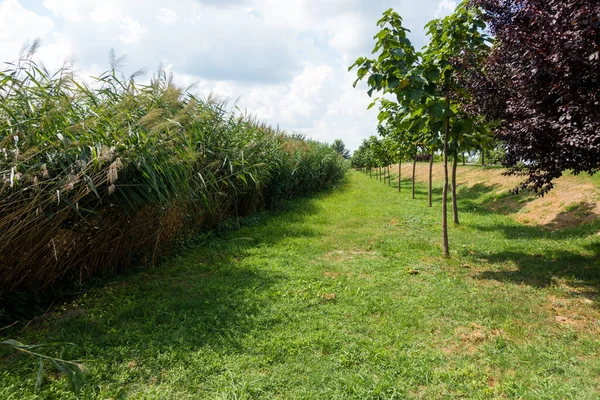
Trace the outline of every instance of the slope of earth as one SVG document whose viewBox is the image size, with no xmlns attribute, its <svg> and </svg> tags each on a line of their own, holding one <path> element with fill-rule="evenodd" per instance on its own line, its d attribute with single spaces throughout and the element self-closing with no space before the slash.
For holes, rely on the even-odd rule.
<svg viewBox="0 0 600 400">
<path fill-rule="evenodd" d="M 463 191 L 463 197 L 477 197 L 481 205 L 491 211 L 505 214 L 524 224 L 545 227 L 552 230 L 557 230 L 594 222 L 600 217 L 600 176 L 591 177 L 585 174 L 579 176 L 565 175 L 555 182 L 555 189 L 543 197 L 530 193 L 522 193 L 516 196 L 510 193 L 524 178 L 503 175 L 504 169 L 493 167 L 484 167 L 469 165 L 464 166 L 460 165 L 457 172 L 459 190 Z M 428 182 L 429 164 L 425 163 L 417 163 L 416 173 L 417 181 L 423 183 Z M 433 178 L 435 187 L 439 190 L 443 182 L 443 164 L 435 163 L 433 169 Z M 412 164 L 406 162 L 402 167 L 402 177 L 403 181 L 410 179 L 412 172 Z M 393 181 L 398 179 L 398 165 L 390 166 Z"/>
<path fill-rule="evenodd" d="M 600 397 L 600 311 L 598 307 L 600 284 L 600 223 L 559 230 L 524 225 L 482 206 L 494 192 L 463 189 L 462 226 L 450 228 L 451 260 L 440 257 L 440 203 L 437 191 L 434 209 L 426 206 L 424 186 L 419 186 L 417 201 L 410 199 L 409 183 L 404 183 L 402 193 L 354 171 L 342 185 L 327 193 L 290 203 L 284 211 L 247 220 L 241 227 L 146 272 L 134 274 L 87 293 L 52 313 L 51 317 L 20 330 L 2 330 L 0 334 L 27 343 L 74 342 L 78 347 L 58 345 L 54 354 L 66 359 L 82 359 L 89 370 L 81 397 L 85 399 L 405 399 L 457 398 L 594 399 Z M 40 394 L 34 392 L 37 360 L 0 348 L 0 399 L 74 399 L 66 379 L 47 365 Z"/>
</svg>

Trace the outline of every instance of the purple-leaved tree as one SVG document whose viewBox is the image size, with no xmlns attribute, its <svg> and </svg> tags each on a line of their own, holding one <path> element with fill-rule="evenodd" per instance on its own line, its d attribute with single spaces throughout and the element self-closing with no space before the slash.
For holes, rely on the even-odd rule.
<svg viewBox="0 0 600 400">
<path fill-rule="evenodd" d="M 473 96 L 472 111 L 502 122 L 497 132 L 507 149 L 504 163 L 512 174 L 522 174 L 527 177 L 516 190 L 531 189 L 542 195 L 554 187 L 552 182 L 568 169 L 577 174 L 582 172 L 595 173 L 600 170 L 600 0 L 471 0 L 471 5 L 482 9 L 491 32 L 497 40 L 483 68 L 473 68 L 463 75 L 463 84 L 467 86 Z"/>
</svg>

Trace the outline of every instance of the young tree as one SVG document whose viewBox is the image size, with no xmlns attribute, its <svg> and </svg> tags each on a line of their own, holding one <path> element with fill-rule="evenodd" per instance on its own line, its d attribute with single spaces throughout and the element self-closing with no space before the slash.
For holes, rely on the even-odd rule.
<svg viewBox="0 0 600 400">
<path fill-rule="evenodd" d="M 455 62 L 455 58 L 467 58 L 471 60 L 481 60 L 489 51 L 490 38 L 482 32 L 485 27 L 480 10 L 476 8 L 470 8 L 466 1 L 459 5 L 453 14 L 443 19 L 434 20 L 426 25 L 430 38 L 430 42 L 422 58 L 427 74 L 428 81 L 432 84 L 436 84 L 435 88 L 438 104 L 434 102 L 433 107 L 437 107 L 443 115 L 444 127 L 444 171 L 443 212 L 444 250 L 445 256 L 449 255 L 447 239 L 447 201 L 449 184 L 448 171 L 449 141 L 453 140 L 458 144 L 453 148 L 452 188 L 454 223 L 459 224 L 456 196 L 456 175 L 459 146 L 461 135 L 472 135 L 475 129 L 475 118 L 463 111 L 462 106 L 468 93 L 459 79 L 462 73 L 460 65 Z M 452 120 L 459 124 L 452 127 Z"/>
<path fill-rule="evenodd" d="M 442 226 L 444 255 L 449 256 L 447 212 L 448 186 L 448 160 L 449 142 L 452 131 L 451 120 L 457 117 L 460 112 L 459 101 L 464 91 L 456 79 L 456 69 L 451 60 L 463 53 L 478 54 L 488 52 L 488 37 L 481 31 L 486 27 L 477 9 L 469 9 L 463 1 L 452 16 L 439 20 L 435 20 L 426 25 L 431 41 L 422 54 L 416 53 L 411 43 L 406 37 L 407 29 L 402 26 L 402 18 L 392 10 L 385 11 L 383 18 L 377 23 L 382 29 L 375 37 L 377 42 L 373 53 L 378 55 L 377 59 L 359 58 L 350 69 L 358 66 L 358 81 L 369 75 L 369 96 L 375 91 L 396 95 L 399 106 L 399 113 L 406 114 L 397 127 L 419 133 L 424 124 L 430 124 L 434 132 L 443 130 L 444 180 L 442 207 Z M 463 119 L 469 119 L 469 115 L 459 115 Z"/>
<path fill-rule="evenodd" d="M 351 166 L 352 168 L 360 170 L 366 173 L 366 164 L 367 166 L 366 153 L 364 147 L 364 140 L 363 142 L 359 148 L 354 152 L 350 160 Z"/>
<path fill-rule="evenodd" d="M 383 164 L 383 160 L 385 156 L 384 153 L 381 142 L 376 136 L 372 136 L 367 140 L 367 144 L 369 149 L 369 154 L 371 161 L 371 166 L 377 168 L 376 174 L 377 172 L 376 178 L 379 178 L 380 181 L 382 181 L 381 168 Z"/>
<path fill-rule="evenodd" d="M 429 160 L 428 192 L 428 206 L 433 207 L 433 165 L 436 151 L 441 149 L 442 138 L 441 125 L 438 120 L 431 118 L 427 118 L 422 121 L 422 125 L 416 135 L 418 142 L 422 143 L 424 148 L 427 149 Z"/>
<path fill-rule="evenodd" d="M 368 139 L 365 139 L 362 144 L 360 150 L 362 154 L 363 164 L 366 169 L 368 169 L 369 177 L 372 178 L 373 167 L 376 166 L 374 157 L 370 141 L 372 137 Z"/>
<path fill-rule="evenodd" d="M 341 139 L 337 139 L 332 143 L 332 148 L 345 159 L 347 160 L 351 159 L 350 152 L 346 147 L 344 143 Z"/>
<path fill-rule="evenodd" d="M 380 124 L 380 134 L 388 141 L 391 154 L 391 162 L 398 161 L 398 190 L 401 191 L 402 171 L 402 163 L 405 155 L 410 152 L 410 148 L 412 144 L 412 139 L 408 130 L 399 128 L 400 124 L 399 121 L 405 116 L 399 113 L 399 104 L 384 98 L 380 100 L 380 112 L 378 117 Z"/>
</svg>

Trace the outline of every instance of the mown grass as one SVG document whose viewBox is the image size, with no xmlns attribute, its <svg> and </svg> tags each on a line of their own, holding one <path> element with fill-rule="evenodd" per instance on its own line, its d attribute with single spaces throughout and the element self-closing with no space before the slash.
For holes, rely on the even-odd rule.
<svg viewBox="0 0 600 400">
<path fill-rule="evenodd" d="M 129 276 L 81 296 L 52 318 L 29 328 L 14 337 L 24 342 L 73 342 L 79 345 L 62 356 L 85 360 L 90 371 L 82 398 L 190 399 L 203 398 L 301 398 L 320 399 L 457 398 L 594 399 L 600 397 L 600 312 L 598 308 L 600 280 L 598 224 L 557 232 L 517 224 L 509 216 L 490 213 L 479 203 L 481 193 L 462 191 L 462 226 L 450 229 L 451 260 L 441 258 L 439 196 L 433 209 L 427 208 L 425 188 L 420 188 L 417 200 L 411 200 L 408 180 L 402 193 L 356 172 L 334 190 L 288 204 L 284 211 L 249 220 L 241 229 L 223 234 L 218 243 L 246 243 L 243 251 L 223 245 L 218 257 L 203 246 L 149 271 Z M 35 360 L 4 352 L 0 366 L 0 399 L 34 399 Z M 65 378 L 47 373 L 40 398 L 73 398 Z"/>
</svg>

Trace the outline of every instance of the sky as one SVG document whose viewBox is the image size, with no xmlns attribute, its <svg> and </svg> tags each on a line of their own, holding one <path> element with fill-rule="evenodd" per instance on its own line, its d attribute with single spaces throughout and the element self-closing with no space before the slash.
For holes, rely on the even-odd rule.
<svg viewBox="0 0 600 400">
<path fill-rule="evenodd" d="M 176 83 L 185 87 L 194 84 L 192 91 L 202 96 L 214 95 L 270 124 L 291 132 L 298 132 L 316 140 L 328 142 L 341 138 L 352 151 L 367 137 L 376 133 L 377 109 L 366 110 L 371 101 L 363 84 L 354 89 L 355 72 L 348 72 L 348 68 L 358 57 L 371 55 L 377 28 L 376 23 L 386 9 L 393 8 L 404 18 L 404 23 L 411 31 L 410 38 L 418 49 L 427 43 L 423 27 L 429 20 L 450 14 L 456 6 L 456 1 L 446 0 L 172 0 L 168 2 L 158 0 L 0 0 L 0 62 L 14 61 L 25 43 L 40 38 L 42 46 L 35 56 L 50 70 L 58 68 L 68 59 L 74 60 L 77 75 L 83 79 L 97 75 L 109 68 L 109 53 L 112 48 L 118 56 L 126 55 L 123 71 L 126 75 L 141 69 L 147 70 L 146 80 L 161 66 L 172 72 Z"/>
</svg>

